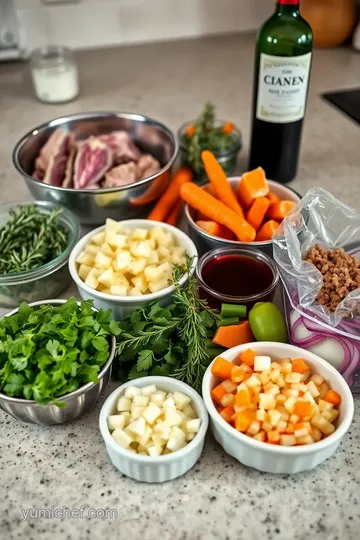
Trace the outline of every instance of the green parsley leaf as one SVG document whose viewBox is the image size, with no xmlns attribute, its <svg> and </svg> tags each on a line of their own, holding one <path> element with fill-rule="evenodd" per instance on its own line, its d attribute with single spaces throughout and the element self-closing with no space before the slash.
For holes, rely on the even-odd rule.
<svg viewBox="0 0 360 540">
<path fill-rule="evenodd" d="M 152 350 L 144 350 L 139 353 L 137 362 L 136 367 L 138 372 L 148 370 L 152 365 L 154 357 L 153 352 Z"/>
</svg>

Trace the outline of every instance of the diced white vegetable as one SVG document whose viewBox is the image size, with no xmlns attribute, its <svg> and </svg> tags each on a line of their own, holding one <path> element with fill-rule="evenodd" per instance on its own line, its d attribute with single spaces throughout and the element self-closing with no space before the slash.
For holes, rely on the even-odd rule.
<svg viewBox="0 0 360 540">
<path fill-rule="evenodd" d="M 169 450 L 174 451 L 178 450 L 185 446 L 186 444 L 186 437 L 184 432 L 179 428 L 175 426 L 176 427 L 173 427 L 171 431 L 171 435 L 168 441 L 166 446 Z"/>
<path fill-rule="evenodd" d="M 121 396 L 118 401 L 117 404 L 117 411 L 121 412 L 124 411 L 131 411 L 131 399 L 127 397 L 123 396 Z"/>
<path fill-rule="evenodd" d="M 183 410 L 185 406 L 190 404 L 191 400 L 191 398 L 181 392 L 175 391 L 173 394 L 173 399 L 177 408 L 181 410 Z"/>
<path fill-rule="evenodd" d="M 259 407 L 266 410 L 275 408 L 275 397 L 271 394 L 260 393 L 259 396 Z"/>
<path fill-rule="evenodd" d="M 150 400 L 155 403 L 160 407 L 162 406 L 165 400 L 165 393 L 161 393 L 157 390 L 156 392 L 151 395 L 150 396 Z"/>
<path fill-rule="evenodd" d="M 141 394 L 150 398 L 151 395 L 156 393 L 157 391 L 157 389 L 155 385 L 153 384 L 154 385 L 149 385 L 141 388 Z"/>
<path fill-rule="evenodd" d="M 143 413 L 143 415 L 148 424 L 152 425 L 155 421 L 161 414 L 161 410 L 155 403 L 151 402 L 150 402 L 148 406 L 146 408 Z"/>
<path fill-rule="evenodd" d="M 112 268 L 110 267 L 99 276 L 98 281 L 106 286 L 106 287 L 111 288 L 112 284 L 113 286 L 114 278 L 114 272 Z"/>
<path fill-rule="evenodd" d="M 97 278 L 92 275 L 91 272 L 89 272 L 85 280 L 85 284 L 90 287 L 94 289 L 96 289 L 99 283 Z"/>
<path fill-rule="evenodd" d="M 99 246 L 101 246 L 105 241 L 106 235 L 105 231 L 98 233 L 95 235 L 91 237 L 91 242 Z"/>
<path fill-rule="evenodd" d="M 314 398 L 316 398 L 320 396 L 320 393 L 314 381 L 310 381 L 307 385 L 307 388 L 309 392 L 312 396 Z"/>
<path fill-rule="evenodd" d="M 120 428 L 116 428 L 112 433 L 112 436 L 119 445 L 124 448 L 128 448 L 133 441 L 133 438 L 132 438 Z"/>
<path fill-rule="evenodd" d="M 186 417 L 187 417 L 190 419 L 198 418 L 196 413 L 192 406 L 189 404 L 185 406 L 182 411 Z"/>
<path fill-rule="evenodd" d="M 172 408 L 176 408 L 176 406 L 173 398 L 171 397 L 167 397 L 163 403 L 163 408 L 165 409 L 169 407 Z"/>
<path fill-rule="evenodd" d="M 294 373 L 287 374 L 285 377 L 285 382 L 288 383 L 300 383 L 301 379 L 301 374 L 296 372 L 292 372 Z"/>
<path fill-rule="evenodd" d="M 123 272 L 126 272 L 130 270 L 131 266 L 132 259 L 130 254 L 129 251 L 123 250 L 122 250 L 117 253 L 115 261 L 115 266 L 116 270 Z"/>
<path fill-rule="evenodd" d="M 107 232 L 111 232 L 115 233 L 121 230 L 121 224 L 118 222 L 110 218 L 107 218 L 105 224 L 105 231 Z"/>
<path fill-rule="evenodd" d="M 112 260 L 114 256 L 114 252 L 110 246 L 106 241 L 104 244 L 102 244 L 101 248 L 100 248 L 103 253 L 108 256 L 109 256 Z"/>
<path fill-rule="evenodd" d="M 147 240 L 143 240 L 145 241 L 142 241 L 131 243 L 130 248 L 130 252 L 134 257 L 138 257 L 147 259 L 150 257 L 152 250 L 151 246 Z"/>
<path fill-rule="evenodd" d="M 132 231 L 131 238 L 133 240 L 144 240 L 147 238 L 148 234 L 148 230 L 143 228 L 137 228 Z"/>
<path fill-rule="evenodd" d="M 121 415 L 110 415 L 107 420 L 108 420 L 108 427 L 111 432 L 117 428 L 124 429 L 125 425 L 125 417 Z"/>
<path fill-rule="evenodd" d="M 131 413 L 131 417 L 133 420 L 137 420 L 138 419 L 142 416 L 145 409 L 145 407 L 138 407 L 134 406 L 136 407 L 132 407 Z"/>
<path fill-rule="evenodd" d="M 80 264 L 84 264 L 91 267 L 94 265 L 95 260 L 94 256 L 84 251 L 80 253 L 76 260 L 77 263 Z"/>
<path fill-rule="evenodd" d="M 162 453 L 162 447 L 152 446 L 151 446 L 147 448 L 148 454 L 150 456 L 157 457 L 155 456 L 160 456 Z"/>
<path fill-rule="evenodd" d="M 271 358 L 268 356 L 255 356 L 254 361 L 254 371 L 258 371 L 269 370 L 271 365 Z"/>
<path fill-rule="evenodd" d="M 154 427 L 154 432 L 158 434 L 162 439 L 167 441 L 168 440 L 170 436 L 171 428 L 165 421 L 158 421 Z"/>
<path fill-rule="evenodd" d="M 135 287 L 141 291 L 143 294 L 148 288 L 148 284 L 144 274 L 142 273 L 140 273 L 140 274 L 132 278 L 131 281 Z"/>
<path fill-rule="evenodd" d="M 95 260 L 95 257 L 100 248 L 99 246 L 92 244 L 87 244 L 84 249 L 85 252 L 88 253 L 94 257 Z M 77 260 L 76 262 L 78 262 Z"/>
<path fill-rule="evenodd" d="M 133 259 L 130 264 L 129 271 L 132 274 L 137 275 L 141 273 L 146 269 L 147 261 L 145 258 L 140 258 L 136 259 Z"/>
<path fill-rule="evenodd" d="M 145 407 L 147 406 L 149 402 L 149 397 L 147 396 L 141 395 L 137 395 L 133 398 L 133 402 L 134 406 L 138 406 Z M 140 391 L 141 393 L 141 389 L 139 389 Z"/>
<path fill-rule="evenodd" d="M 144 434 L 142 436 L 138 437 L 138 441 L 143 447 L 147 447 L 146 446 L 150 440 L 153 432 L 152 428 L 149 426 L 147 426 L 146 425 Z"/>
<path fill-rule="evenodd" d="M 139 436 L 145 435 L 145 431 L 146 425 L 144 417 L 140 417 L 139 419 L 135 420 L 131 423 L 128 425 L 127 429 L 135 434 Z"/>
<path fill-rule="evenodd" d="M 198 417 L 197 419 L 193 419 L 189 420 L 185 423 L 185 427 L 187 432 L 192 432 L 196 433 L 199 431 L 201 423 L 201 421 Z"/>
<path fill-rule="evenodd" d="M 179 414 L 179 411 L 176 410 L 176 408 L 167 408 L 165 411 L 165 421 L 168 426 L 180 426 L 183 420 L 183 415 Z"/>
<path fill-rule="evenodd" d="M 127 397 L 132 399 L 136 396 L 141 395 L 141 391 L 138 387 L 132 386 L 128 386 L 125 390 L 124 394 L 126 398 Z"/>
<path fill-rule="evenodd" d="M 106 240 L 109 245 L 113 248 L 118 249 L 124 249 L 127 243 L 127 239 L 125 235 L 116 233 L 108 233 L 106 236 Z"/>
<path fill-rule="evenodd" d="M 127 296 L 127 293 L 128 289 L 126 285 L 112 285 L 110 288 L 110 294 L 117 296 Z"/>
</svg>

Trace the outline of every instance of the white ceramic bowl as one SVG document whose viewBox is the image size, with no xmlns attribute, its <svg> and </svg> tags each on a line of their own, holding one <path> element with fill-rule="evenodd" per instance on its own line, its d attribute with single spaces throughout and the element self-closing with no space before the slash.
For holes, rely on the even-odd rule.
<svg viewBox="0 0 360 540">
<path fill-rule="evenodd" d="M 126 383 L 117 388 L 107 399 L 100 411 L 99 426 L 110 460 L 119 471 L 129 477 L 138 481 L 150 483 L 159 483 L 171 480 L 183 475 L 195 465 L 201 455 L 208 426 L 208 414 L 203 401 L 198 393 L 186 384 L 170 377 L 152 376 L 140 378 Z M 152 384 L 163 391 L 170 392 L 180 391 L 191 398 L 193 407 L 201 421 L 200 429 L 194 438 L 183 448 L 170 454 L 156 457 L 138 455 L 120 447 L 110 434 L 107 423 L 108 416 L 115 413 L 117 401 L 128 386 L 136 386 L 140 388 Z"/>
<path fill-rule="evenodd" d="M 312 469 L 333 455 L 350 426 L 354 412 L 354 404 L 352 395 L 346 382 L 334 367 L 318 356 L 303 349 L 287 344 L 272 342 L 258 342 L 234 347 L 221 354 L 222 357 L 233 362 L 240 353 L 249 348 L 253 349 L 258 355 L 270 355 L 273 359 L 288 358 L 303 358 L 312 369 L 312 371 L 321 375 L 328 381 L 331 387 L 341 395 L 342 400 L 335 432 L 323 440 L 309 445 L 291 447 L 275 446 L 255 440 L 238 431 L 226 422 L 217 411 L 213 403 L 210 393 L 213 387 L 221 381 L 210 372 L 212 364 L 208 367 L 203 379 L 202 392 L 204 401 L 210 416 L 210 426 L 215 438 L 228 454 L 232 456 L 245 465 L 264 472 L 292 474 Z"/>
<path fill-rule="evenodd" d="M 144 306 L 153 301 L 159 301 L 162 306 L 166 306 L 171 302 L 171 298 L 174 287 L 170 286 L 157 292 L 138 297 L 130 296 L 115 296 L 97 291 L 85 284 L 78 274 L 76 262 L 76 258 L 89 242 L 92 237 L 105 229 L 105 224 L 84 236 L 75 246 L 71 253 L 69 260 L 69 268 L 71 275 L 77 286 L 80 296 L 84 299 L 94 299 L 94 305 L 97 309 L 112 310 L 114 319 L 121 320 L 128 314 Z M 131 229 L 139 228 L 150 229 L 160 226 L 165 230 L 172 233 L 177 240 L 180 246 L 184 247 L 187 253 L 193 258 L 193 262 L 191 270 L 191 275 L 194 273 L 198 258 L 198 253 L 194 243 L 186 234 L 177 228 L 167 224 L 145 219 L 135 219 L 131 220 L 125 220 L 121 222 L 124 228 Z M 185 274 L 180 281 L 180 285 L 184 285 L 189 277 Z"/>
</svg>

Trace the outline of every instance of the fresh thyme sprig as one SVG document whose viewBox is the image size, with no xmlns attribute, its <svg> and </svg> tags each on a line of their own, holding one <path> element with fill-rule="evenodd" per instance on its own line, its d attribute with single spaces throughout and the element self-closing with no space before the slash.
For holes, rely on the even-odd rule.
<svg viewBox="0 0 360 540">
<path fill-rule="evenodd" d="M 65 229 L 58 223 L 58 218 L 62 211 L 61 209 L 55 209 L 49 214 L 41 213 L 38 207 L 34 204 L 25 205 L 19 206 L 9 211 L 9 219 L 0 229 L 0 274 L 10 274 L 27 271 L 37 268 L 59 256 L 66 248 L 68 235 Z"/>
</svg>

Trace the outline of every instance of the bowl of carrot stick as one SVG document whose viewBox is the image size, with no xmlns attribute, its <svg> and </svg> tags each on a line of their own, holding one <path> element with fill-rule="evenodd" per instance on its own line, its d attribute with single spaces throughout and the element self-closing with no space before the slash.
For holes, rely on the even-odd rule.
<svg viewBox="0 0 360 540">
<path fill-rule="evenodd" d="M 272 256 L 272 237 L 287 213 L 293 209 L 301 197 L 292 189 L 276 182 L 266 179 L 264 170 L 260 168 L 245 173 L 240 177 L 233 177 L 227 178 L 221 166 L 211 152 L 203 151 L 202 156 L 209 183 L 200 187 L 189 181 L 181 186 L 180 194 L 185 203 L 184 211 L 188 227 L 189 235 L 196 245 L 200 255 L 205 253 L 211 249 L 242 244 L 251 245 Z"/>
</svg>

